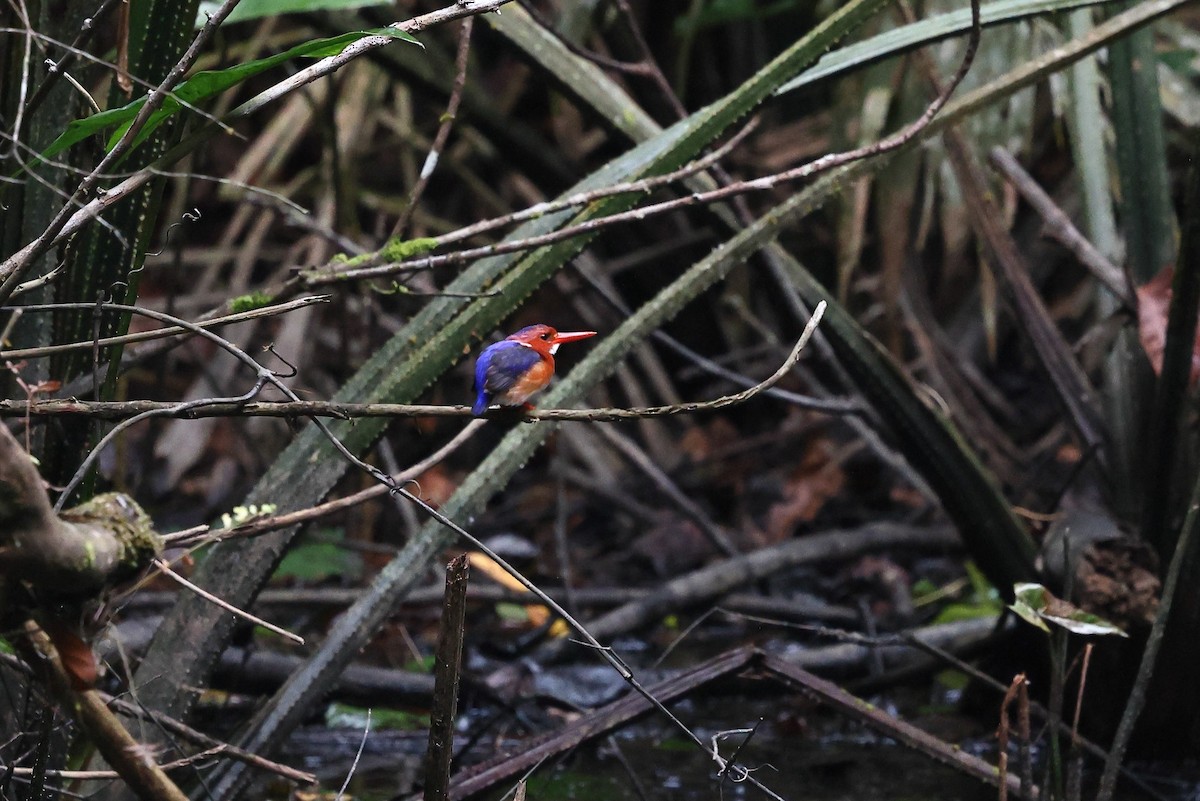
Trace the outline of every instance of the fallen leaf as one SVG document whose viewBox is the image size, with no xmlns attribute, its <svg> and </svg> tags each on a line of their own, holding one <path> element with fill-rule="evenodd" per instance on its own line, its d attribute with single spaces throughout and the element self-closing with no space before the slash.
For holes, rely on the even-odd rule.
<svg viewBox="0 0 1200 801">
<path fill-rule="evenodd" d="M 1017 583 L 1014 588 L 1015 601 L 1009 607 L 1026 621 L 1048 633 L 1051 629 L 1045 624 L 1052 623 L 1073 633 L 1085 635 L 1113 635 L 1129 637 L 1120 627 L 1055 596 L 1042 585 L 1034 583 Z"/>
<path fill-rule="evenodd" d="M 530 592 L 522 583 L 492 559 L 481 552 L 472 551 L 467 554 L 472 568 L 482 573 L 505 588 L 523 593 Z M 525 618 L 531 626 L 535 628 L 542 626 L 550 619 L 551 612 L 547 607 L 537 604 L 531 604 L 524 607 Z M 565 621 L 558 619 L 551 626 L 549 632 L 550 637 L 560 638 L 568 635 L 570 630 Z M 498 611 L 505 604 L 497 604 Z"/>
<path fill-rule="evenodd" d="M 781 542 L 793 536 L 798 525 L 812 521 L 828 501 L 842 490 L 846 477 L 839 464 L 831 458 L 832 445 L 826 440 L 819 440 L 806 450 L 800 463 L 787 479 L 782 491 L 783 497 L 769 509 L 764 527 L 767 545 Z"/>
</svg>

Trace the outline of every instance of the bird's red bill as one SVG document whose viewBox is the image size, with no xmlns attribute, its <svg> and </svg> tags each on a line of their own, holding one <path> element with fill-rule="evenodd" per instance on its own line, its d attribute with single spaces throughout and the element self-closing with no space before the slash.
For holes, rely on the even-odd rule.
<svg viewBox="0 0 1200 801">
<path fill-rule="evenodd" d="M 565 343 L 580 340 L 594 336 L 598 333 L 594 331 L 579 331 L 575 332 L 560 332 L 556 334 L 553 340 L 555 344 Z"/>
</svg>

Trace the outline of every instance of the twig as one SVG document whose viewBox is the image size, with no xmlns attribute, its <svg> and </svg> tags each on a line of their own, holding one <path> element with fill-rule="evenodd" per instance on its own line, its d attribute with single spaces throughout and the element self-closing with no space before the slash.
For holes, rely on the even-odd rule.
<svg viewBox="0 0 1200 801">
<path fill-rule="evenodd" d="M 758 126 L 758 118 L 752 118 L 745 126 L 714 151 L 669 173 L 576 193 L 567 197 L 538 203 L 521 210 L 467 225 L 437 237 L 439 247 L 477 237 L 489 232 L 543 216 L 556 211 L 585 206 L 598 200 L 617 195 L 631 193 L 645 193 L 683 180 L 710 167 L 738 146 Z M 382 249 L 363 262 L 363 266 L 382 264 L 384 260 Z M 293 278 L 279 294 L 285 295 L 303 283 Z M 326 272 L 334 270 L 336 265 L 332 262 L 309 272 Z M 422 267 L 421 259 L 406 262 Z"/>
<path fill-rule="evenodd" d="M 848 415 L 862 414 L 866 408 L 858 398 L 822 398 L 803 395 L 776 387 L 771 387 L 764 391 L 769 396 L 792 404 L 802 408 L 829 414 Z M 651 333 L 653 339 L 667 347 L 704 371 L 744 387 L 754 386 L 755 382 L 752 378 L 727 368 L 712 359 L 703 356 L 660 329 Z M 624 316 L 631 316 L 633 312 L 606 282 L 601 281 L 588 269 L 578 268 L 578 272 L 598 294 Z"/>
<path fill-rule="evenodd" d="M 113 345 L 123 345 L 165 338 L 187 333 L 188 329 L 181 326 L 168 325 L 158 329 L 92 340 L 29 348 L 0 351 L 0 359 L 14 360 L 40 358 L 64 353 L 90 350 L 95 347 L 103 348 Z M 326 295 L 304 297 L 283 303 L 195 322 L 200 328 L 210 328 L 283 314 L 319 303 L 327 303 L 332 296 Z M 27 311 L 52 310 L 63 307 L 57 304 L 45 304 L 15 307 Z M 0 311 L 15 311 L 14 307 L 1 307 Z"/>
<path fill-rule="evenodd" d="M 1018 674 L 1013 679 L 1000 704 L 1000 719 L 996 734 L 998 753 L 997 761 L 999 784 L 999 801 L 1008 801 L 1008 753 L 1010 722 L 1010 709 L 1017 696 L 1019 689 L 1026 684 L 1025 674 Z M 1026 789 L 1023 785 L 1020 794 L 1024 796 Z"/>
<path fill-rule="evenodd" d="M 650 69 L 645 62 L 629 62 L 610 57 L 586 48 L 561 34 L 550 19 L 530 0 L 519 0 L 519 4 L 535 23 L 561 43 L 570 52 L 601 67 L 627 74 L 649 76 Z"/>
<path fill-rule="evenodd" d="M 356 770 L 364 750 L 370 732 L 371 718 L 372 713 L 370 707 L 366 711 L 366 721 L 364 727 L 363 735 L 350 768 L 344 781 L 336 797 L 335 801 L 342 801 L 343 797 Z"/>
<path fill-rule="evenodd" d="M 678 118 L 682 119 L 687 116 L 687 111 L 656 60 L 646 39 L 641 28 L 638 24 L 632 8 L 627 0 L 613 0 L 621 12 L 635 44 L 638 49 L 649 78 L 654 82 L 663 97 L 672 108 Z"/>
<path fill-rule="evenodd" d="M 13 136 L 18 139 L 20 135 L 22 117 L 28 117 L 35 112 L 54 85 L 58 77 L 64 74 L 67 67 L 88 41 L 95 30 L 96 26 L 120 0 L 103 0 L 100 6 L 84 20 L 74 40 L 65 50 L 64 54 L 57 62 L 47 61 L 47 76 L 20 109 L 13 126 Z"/>
<path fill-rule="evenodd" d="M 39 236 L 20 251 L 0 264 L 0 304 L 6 302 L 25 273 L 39 257 L 50 249 L 65 230 L 69 221 L 77 215 L 73 201 L 91 194 L 98 186 L 107 169 L 116 164 L 125 156 L 153 114 L 162 106 L 172 89 L 182 80 L 218 27 L 232 11 L 240 0 L 226 0 L 211 14 L 188 48 L 155 89 L 150 92 L 122 136 L 80 183 L 71 197 L 72 201 L 63 206 Z"/>
<path fill-rule="evenodd" d="M 736 734 L 746 734 L 730 756 L 727 762 L 718 774 L 718 780 L 723 779 L 729 772 L 731 768 L 737 768 L 738 776 L 733 779 L 736 783 L 749 774 L 749 770 L 736 765 L 737 761 L 742 752 L 748 745 L 764 721 L 761 716 L 752 728 L 744 729 L 728 730 L 714 734 L 711 739 L 713 755 L 718 754 L 718 740 Z"/>
<path fill-rule="evenodd" d="M 631 62 L 615 59 L 585 48 L 562 36 L 534 3 L 523 0 L 521 6 L 537 24 L 553 36 L 569 51 L 604 68 L 649 79 L 657 86 L 677 117 L 681 119 L 687 116 L 687 112 L 659 67 L 634 17 L 633 12 L 626 0 L 617 0 L 616 4 L 621 12 L 641 57 L 639 61 Z"/>
<path fill-rule="evenodd" d="M 123 778 L 116 770 L 61 770 L 47 769 L 44 773 L 45 777 L 52 778 L 79 781 L 109 780 Z M 223 755 L 227 749 L 224 745 L 219 744 L 199 753 L 158 766 L 163 770 L 168 771 L 188 767 L 217 755 Z M 33 775 L 34 768 L 11 767 L 6 769 L 6 773 L 13 776 L 23 777 Z"/>
<path fill-rule="evenodd" d="M 338 55 L 327 57 L 297 72 L 229 112 L 218 124 L 210 123 L 188 137 L 146 168 L 135 173 L 76 210 L 70 203 L 63 208 L 42 234 L 0 263 L 0 304 L 5 301 L 20 278 L 40 256 L 78 231 L 109 208 L 134 193 L 153 178 L 156 170 L 169 166 L 235 120 L 245 118 L 278 99 L 332 72 L 366 53 L 395 42 L 395 37 L 380 34 L 365 37 L 348 46 Z M 468 16 L 496 10 L 512 0 L 458 0 L 453 5 L 392 25 L 395 29 L 414 34 L 434 25 Z M 213 16 L 176 67 L 189 66 L 193 50 L 208 39 L 217 22 L 237 1 L 227 0 Z M 164 87 L 173 87 L 177 69 L 173 71 L 147 99 L 134 123 L 150 114 L 165 98 Z M 98 171 L 111 165 L 118 151 L 115 147 L 90 176 L 100 177 Z M 74 197 L 92 189 L 95 182 L 85 179 Z M 132 125 L 122 141 L 129 140 L 142 125 Z"/>
<path fill-rule="evenodd" d="M 202 526 L 162 536 L 163 544 L 167 547 L 192 547 L 210 542 L 217 542 L 242 537 L 255 536 L 309 522 L 353 507 L 366 501 L 386 494 L 390 488 L 382 484 L 377 484 L 346 497 L 289 513 L 259 518 L 231 528 L 215 530 L 208 526 Z M 474 421 L 435 453 L 418 463 L 392 476 L 392 483 L 402 484 L 415 478 L 442 461 L 455 451 L 482 427 L 484 421 Z"/>
<path fill-rule="evenodd" d="M 195 594 L 237 616 L 254 624 L 265 628 L 300 645 L 305 643 L 303 638 L 278 626 L 242 610 L 205 590 L 174 571 L 166 561 L 160 558 L 154 560 L 155 567 L 163 574 Z"/>
<path fill-rule="evenodd" d="M 1089 671 L 1090 661 L 1094 646 L 1090 642 L 1085 645 L 1080 674 L 1079 684 L 1073 718 L 1071 733 L 1071 747 L 1069 753 L 1067 769 L 1066 796 L 1067 801 L 1080 801 L 1083 769 L 1083 756 L 1079 732 L 1079 725 L 1085 689 Z"/>
<path fill-rule="evenodd" d="M 211 748 L 220 747 L 226 756 L 246 763 L 268 772 L 274 773 L 305 786 L 314 784 L 317 780 L 315 775 L 305 772 L 246 751 L 231 744 L 222 742 L 161 713 L 145 709 L 131 702 L 97 691 L 106 704 L 119 713 L 127 716 L 148 719 L 172 733 L 193 743 Z"/>
<path fill-rule="evenodd" d="M 1130 289 L 1127 275 L 1103 255 L 1074 225 L 1072 221 L 1008 151 L 999 146 L 990 150 L 989 161 L 1018 191 L 1043 219 L 1051 236 L 1069 249 L 1084 266 L 1129 309 L 1136 309 L 1137 299 Z"/>
<path fill-rule="evenodd" d="M 53 283 L 62 273 L 65 266 L 65 262 L 61 262 L 51 270 L 37 278 L 21 283 L 14 289 L 13 294 L 14 297 Z"/>
<path fill-rule="evenodd" d="M 690 499 L 653 459 L 630 439 L 607 427 L 598 427 L 599 434 L 627 459 L 644 475 L 688 518 L 694 522 L 713 546 L 726 556 L 737 556 L 740 552 L 727 535 L 696 502 Z"/>
<path fill-rule="evenodd" d="M 397 238 L 403 234 L 437 164 L 450 132 L 456 119 L 466 80 L 472 30 L 473 30 L 474 17 L 466 17 L 461 23 L 458 48 L 455 64 L 456 73 L 445 112 L 420 172 L 418 179 L 412 188 L 406 203 L 391 233 L 391 238 Z"/>
<path fill-rule="evenodd" d="M 242 396 L 236 399 L 211 398 L 183 403 L 148 401 L 96 402 L 74 400 L 28 401 L 0 400 L 0 417 L 25 416 L 85 415 L 103 419 L 125 419 L 140 415 L 189 419 L 218 416 L 266 416 L 291 418 L 320 416 L 347 419 L 361 417 L 473 417 L 469 407 L 402 404 L 348 404 L 320 401 L 254 402 Z M 707 401 L 639 408 L 533 409 L 523 413 L 530 420 L 576 421 L 619 421 L 705 412 L 742 404 L 771 388 L 796 365 L 827 305 L 822 301 L 814 310 L 809 323 L 781 366 L 768 378 L 743 391 Z M 163 314 L 135 307 L 106 304 L 105 308 L 128 310 L 153 316 Z M 500 418 L 511 417 L 511 410 L 502 409 L 490 412 L 487 416 Z M 193 334 L 201 330 L 198 325 L 188 323 Z M 211 338 L 222 341 L 210 332 L 204 331 Z M 92 304 L 79 304 L 90 308 Z"/>
<path fill-rule="evenodd" d="M 23 113 L 27 117 L 43 99 L 42 95 L 52 87 L 64 64 L 75 58 L 79 58 L 129 79 L 132 83 L 153 92 L 157 85 L 125 71 L 116 63 L 95 55 L 82 47 L 84 33 L 95 29 L 95 24 L 106 10 L 119 0 L 105 0 L 101 7 L 89 19 L 85 19 L 79 36 L 73 43 L 63 42 L 40 31 L 0 27 L 0 33 L 13 34 L 28 34 L 35 39 L 64 51 L 64 55 L 58 62 L 46 61 L 47 77 L 25 106 Z M 5 137 L 42 163 L 85 176 L 88 171 L 62 162 L 56 162 L 41 158 L 38 150 L 20 142 L 20 122 L 14 125 L 13 133 Z M 191 112 L 219 124 L 218 119 L 174 92 L 170 91 L 167 96 Z M 70 82 L 95 108 L 95 100 L 68 74 L 63 72 L 61 77 Z M 121 174 L 109 172 L 107 177 L 114 177 Z M 227 133 L 234 133 L 230 128 L 223 126 Z"/>
</svg>

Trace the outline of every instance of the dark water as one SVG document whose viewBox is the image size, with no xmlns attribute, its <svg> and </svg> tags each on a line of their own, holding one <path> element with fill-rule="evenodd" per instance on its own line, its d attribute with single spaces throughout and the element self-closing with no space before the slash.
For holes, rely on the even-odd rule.
<svg viewBox="0 0 1200 801">
<path fill-rule="evenodd" d="M 752 770 L 757 779 L 787 801 L 969 801 L 998 798 L 998 790 L 767 681 L 737 687 L 759 687 L 761 691 L 699 694 L 670 706 L 707 746 L 719 733 L 758 727 L 737 756 L 737 764 Z M 748 784 L 717 777 L 713 759 L 661 716 L 650 715 L 608 736 L 597 738 L 538 767 L 528 781 L 528 800 L 640 801 L 765 798 L 762 792 Z M 346 791 L 356 799 L 371 801 L 407 797 L 418 791 L 427 732 L 380 729 L 390 714 L 380 709 L 373 718 L 373 727 Z M 884 709 L 995 765 L 997 755 L 993 723 L 955 712 L 958 690 L 936 680 L 922 686 L 890 687 L 886 698 L 868 699 Z M 323 789 L 335 794 L 345 780 L 363 737 L 364 721 L 348 716 L 296 733 L 282 759 L 318 773 Z M 1132 765 L 1155 792 L 1150 796 L 1130 788 L 1118 793 L 1120 801 L 1155 797 L 1169 801 L 1200 801 L 1200 765 Z M 463 764 L 520 752 L 519 727 L 506 712 L 478 738 Z M 747 737 L 742 732 L 718 738 L 720 754 L 729 759 Z M 476 797 L 493 801 L 512 796 L 515 777 Z M 491 714 L 476 709 L 460 721 L 460 729 L 476 729 Z M 1085 773 L 1084 799 L 1093 798 L 1096 773 Z M 468 740 L 462 731 L 455 742 L 459 748 Z M 1035 781 L 1043 778 L 1041 766 L 1035 768 Z M 542 720 L 551 729 L 560 724 Z"/>
<path fill-rule="evenodd" d="M 760 727 L 738 756 L 738 764 L 753 770 L 756 778 L 788 801 L 857 801 L 866 799 L 960 801 L 997 798 L 996 790 L 869 731 L 797 700 L 794 695 L 781 693 L 777 696 L 717 697 L 679 703 L 672 708 L 706 744 L 721 731 Z M 527 798 L 613 801 L 765 798 L 758 789 L 727 777 L 718 781 L 713 760 L 667 722 L 652 716 L 607 737 L 599 738 L 536 770 L 528 783 Z M 410 794 L 419 775 L 424 733 L 372 732 L 348 790 L 357 799 L 388 799 Z M 362 728 L 341 730 L 330 749 L 332 732 L 311 730 L 292 741 L 287 760 L 320 773 L 323 787 L 335 792 L 341 786 L 362 736 Z M 720 739 L 720 752 L 728 758 L 747 735 L 733 734 Z M 514 780 L 478 797 L 497 800 L 512 792 Z M 509 749 L 520 749 L 519 742 L 508 742 Z M 957 721 L 958 725 L 971 729 L 973 724 Z"/>
</svg>

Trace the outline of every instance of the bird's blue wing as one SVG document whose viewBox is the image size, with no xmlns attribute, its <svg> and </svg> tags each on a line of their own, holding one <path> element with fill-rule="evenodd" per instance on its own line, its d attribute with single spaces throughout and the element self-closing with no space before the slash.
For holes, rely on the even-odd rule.
<svg viewBox="0 0 1200 801">
<path fill-rule="evenodd" d="M 541 360 L 541 356 L 534 350 L 515 342 L 503 341 L 488 348 L 484 355 L 487 359 L 481 358 L 476 370 L 476 386 L 483 389 L 491 395 L 498 395 L 508 390 L 532 367 Z"/>
<path fill-rule="evenodd" d="M 523 374 L 542 358 L 535 351 L 518 343 L 506 340 L 494 344 L 485 349 L 476 362 L 475 371 L 475 389 L 477 396 L 473 411 L 478 416 L 484 412 L 494 396 L 502 394 L 514 385 Z"/>
</svg>

